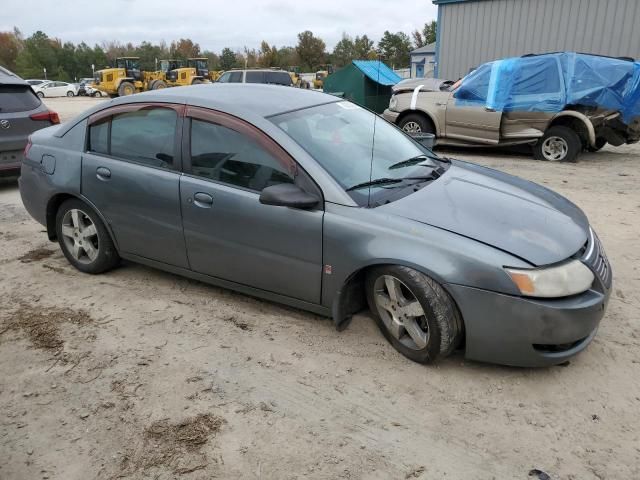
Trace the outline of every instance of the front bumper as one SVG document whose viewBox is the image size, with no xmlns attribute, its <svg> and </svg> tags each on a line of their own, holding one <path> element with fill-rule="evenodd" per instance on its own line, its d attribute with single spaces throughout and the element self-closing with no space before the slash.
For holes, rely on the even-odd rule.
<svg viewBox="0 0 640 480">
<path fill-rule="evenodd" d="M 397 124 L 397 120 L 400 114 L 399 112 L 392 111 L 388 109 L 385 109 L 382 115 L 384 119 L 394 124 Z"/>
<path fill-rule="evenodd" d="M 593 289 L 576 296 L 559 299 L 536 299 L 512 296 L 459 285 L 448 284 L 447 288 L 455 299 L 465 322 L 466 344 L 466 358 L 485 362 L 524 367 L 541 367 L 562 363 L 585 349 L 595 336 L 609 299 L 610 289 Z"/>
</svg>

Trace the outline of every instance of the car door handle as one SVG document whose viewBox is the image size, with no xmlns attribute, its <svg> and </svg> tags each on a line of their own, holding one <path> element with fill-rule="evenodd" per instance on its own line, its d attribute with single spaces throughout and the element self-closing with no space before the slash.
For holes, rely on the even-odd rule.
<svg viewBox="0 0 640 480">
<path fill-rule="evenodd" d="M 496 112 L 496 110 L 490 107 L 486 107 L 483 109 L 487 112 Z"/>
<path fill-rule="evenodd" d="M 111 172 L 108 168 L 102 167 L 98 167 L 96 171 L 96 175 L 98 179 L 103 180 L 107 180 L 112 177 L 111 176 Z"/>
<path fill-rule="evenodd" d="M 202 208 L 209 208 L 213 203 L 213 197 L 210 195 L 206 193 L 199 192 L 194 194 L 194 204 Z"/>
</svg>

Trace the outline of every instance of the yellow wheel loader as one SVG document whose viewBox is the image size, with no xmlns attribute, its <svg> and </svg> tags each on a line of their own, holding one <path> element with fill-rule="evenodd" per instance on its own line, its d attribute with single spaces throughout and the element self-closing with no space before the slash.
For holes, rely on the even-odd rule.
<svg viewBox="0 0 640 480">
<path fill-rule="evenodd" d="M 138 92 L 144 90 L 143 76 L 139 66 L 139 57 L 121 57 L 116 59 L 115 66 L 96 71 L 94 81 L 96 88 L 112 97 L 130 95 Z"/>
</svg>

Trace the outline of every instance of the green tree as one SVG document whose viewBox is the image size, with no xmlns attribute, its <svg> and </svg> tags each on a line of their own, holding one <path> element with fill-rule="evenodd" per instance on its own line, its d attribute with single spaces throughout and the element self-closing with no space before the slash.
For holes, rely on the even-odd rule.
<svg viewBox="0 0 640 480">
<path fill-rule="evenodd" d="M 437 23 L 434 19 L 433 21 L 426 23 L 421 31 L 415 30 L 412 34 L 414 41 L 415 47 L 419 48 L 436 42 Z"/>
<path fill-rule="evenodd" d="M 236 54 L 229 48 L 224 48 L 221 53 L 220 58 L 220 66 L 222 70 L 228 70 L 234 67 L 236 63 Z"/>
<path fill-rule="evenodd" d="M 357 57 L 355 49 L 354 41 L 344 32 L 342 38 L 336 45 L 332 53 L 332 58 L 331 62 L 337 67 L 341 67 L 346 65 L 350 63 L 353 59 Z"/>
<path fill-rule="evenodd" d="M 259 58 L 258 63 L 263 67 L 273 67 L 278 66 L 278 49 L 274 46 L 270 46 L 264 39 L 261 43 L 261 47 L 259 53 Z"/>
<path fill-rule="evenodd" d="M 315 36 L 312 32 L 307 30 L 298 34 L 298 43 L 296 50 L 300 60 L 301 67 L 313 70 L 317 67 L 325 62 L 325 50 L 326 46 L 323 40 Z"/>
<path fill-rule="evenodd" d="M 403 32 L 391 33 L 386 30 L 378 44 L 378 51 L 382 56 L 384 61 L 394 68 L 403 68 L 408 66 L 410 62 L 410 52 L 412 47 L 410 38 Z"/>
<path fill-rule="evenodd" d="M 20 32 L 16 27 L 13 32 L 0 32 L 0 65 L 4 66 L 12 71 L 16 70 L 16 63 L 17 57 L 22 47 L 22 40 Z"/>
<path fill-rule="evenodd" d="M 200 57 L 200 48 L 199 44 L 195 43 L 190 39 L 180 39 L 177 41 L 172 41 L 169 51 L 172 58 L 180 59 L 184 59 L 196 57 Z"/>
<path fill-rule="evenodd" d="M 278 50 L 277 58 L 278 60 L 277 66 L 284 69 L 288 69 L 294 66 L 299 66 L 299 58 L 295 48 L 290 46 L 286 46 L 279 49 Z"/>
<path fill-rule="evenodd" d="M 356 36 L 354 43 L 354 54 L 355 58 L 360 59 L 375 59 L 377 55 L 374 48 L 374 41 L 370 40 L 367 35 L 363 35 L 362 37 Z"/>
</svg>

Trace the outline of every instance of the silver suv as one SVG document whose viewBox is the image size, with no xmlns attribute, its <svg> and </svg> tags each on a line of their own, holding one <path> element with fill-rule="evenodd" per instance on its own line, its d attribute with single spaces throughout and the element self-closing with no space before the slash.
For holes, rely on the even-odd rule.
<svg viewBox="0 0 640 480">
<path fill-rule="evenodd" d="M 236 69 L 225 72 L 218 80 L 219 83 L 255 83 L 272 84 L 288 86 L 294 86 L 291 77 L 287 71 L 276 69 L 260 69 L 234 70 Z"/>
<path fill-rule="evenodd" d="M 60 123 L 57 113 L 49 111 L 27 82 L 5 68 L 0 67 L 0 174 L 15 174 L 19 173 L 24 150 L 27 144 L 29 135 L 34 131 Z"/>
</svg>

